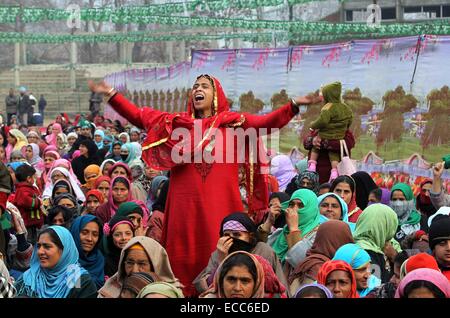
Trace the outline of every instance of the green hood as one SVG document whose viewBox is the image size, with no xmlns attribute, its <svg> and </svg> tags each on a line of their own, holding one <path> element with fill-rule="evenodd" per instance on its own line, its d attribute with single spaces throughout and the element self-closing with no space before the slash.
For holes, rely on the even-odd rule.
<svg viewBox="0 0 450 318">
<path fill-rule="evenodd" d="M 341 101 L 341 94 L 342 86 L 340 82 L 336 82 L 325 85 L 322 89 L 322 92 L 324 99 L 326 103 L 340 103 Z"/>
<path fill-rule="evenodd" d="M 397 214 L 388 206 L 380 203 L 368 206 L 359 217 L 357 221 L 355 231 L 353 234 L 355 241 L 355 243 L 362 247 L 363 249 L 372 251 L 383 255 L 383 248 L 385 243 L 393 238 L 397 230 L 398 224 Z"/>
</svg>

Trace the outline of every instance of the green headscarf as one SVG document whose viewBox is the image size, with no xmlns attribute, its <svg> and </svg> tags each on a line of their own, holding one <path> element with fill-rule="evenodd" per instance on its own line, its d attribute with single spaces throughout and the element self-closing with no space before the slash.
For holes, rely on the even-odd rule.
<svg viewBox="0 0 450 318">
<path fill-rule="evenodd" d="M 184 298 L 184 296 L 180 289 L 169 283 L 163 282 L 154 282 L 156 283 L 151 283 L 149 284 L 140 291 L 136 298 L 145 298 L 145 296 L 150 294 L 154 294 L 154 293 L 163 295 L 169 298 Z"/>
<path fill-rule="evenodd" d="M 415 207 L 415 200 L 414 195 L 411 188 L 408 184 L 402 183 L 397 183 L 392 187 L 391 192 L 391 199 L 394 192 L 395 191 L 401 191 L 404 195 L 407 201 L 413 201 Z M 402 222 L 400 222 L 400 225 L 408 224 L 410 225 L 414 225 L 419 223 L 421 219 L 421 215 L 417 210 L 413 209 L 406 220 Z"/>
<path fill-rule="evenodd" d="M 377 253 L 384 254 L 383 249 L 385 243 L 393 238 L 397 230 L 398 224 L 397 214 L 388 206 L 380 203 L 368 206 L 359 217 L 357 221 L 355 231 L 353 234 L 356 244 L 366 250 L 370 250 Z"/>
<path fill-rule="evenodd" d="M 301 232 L 302 238 L 310 232 L 319 225 L 320 221 L 320 215 L 318 205 L 318 200 L 316 194 L 310 190 L 306 189 L 299 189 L 293 193 L 290 200 L 282 203 L 281 207 L 284 212 L 288 208 L 289 204 L 292 200 L 296 199 L 300 200 L 304 204 L 304 208 L 298 210 L 298 216 L 299 222 L 298 227 Z M 288 250 L 288 245 L 285 236 L 290 233 L 287 225 L 285 225 L 282 232 L 273 244 L 272 247 L 277 255 L 281 261 L 284 261 L 286 254 Z"/>
<path fill-rule="evenodd" d="M 130 201 L 128 202 L 121 203 L 116 213 L 116 215 L 118 215 L 128 217 L 129 214 L 136 213 L 141 214 L 139 215 L 143 216 L 143 212 L 141 207 L 135 202 Z"/>
<path fill-rule="evenodd" d="M 449 154 L 445 156 L 441 159 L 444 161 L 444 167 L 445 169 L 449 169 L 450 167 L 450 154 Z"/>
</svg>

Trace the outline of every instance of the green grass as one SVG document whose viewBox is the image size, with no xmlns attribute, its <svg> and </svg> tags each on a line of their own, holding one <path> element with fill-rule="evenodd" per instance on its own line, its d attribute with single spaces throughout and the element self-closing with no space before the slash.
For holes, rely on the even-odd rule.
<svg viewBox="0 0 450 318">
<path fill-rule="evenodd" d="M 420 144 L 420 140 L 416 138 L 408 136 L 403 136 L 401 142 L 390 142 L 380 147 L 378 155 L 385 160 L 406 159 L 414 153 L 422 154 L 427 161 L 432 162 L 440 161 L 442 157 L 450 152 L 450 145 L 431 146 L 423 152 Z M 370 150 L 377 151 L 374 137 L 362 135 L 357 142 L 355 147 L 352 151 L 352 157 L 355 159 L 362 159 Z M 287 154 L 293 146 L 298 147 L 303 153 L 307 153 L 304 148 L 295 132 L 291 130 L 284 130 L 280 137 L 280 151 Z"/>
</svg>

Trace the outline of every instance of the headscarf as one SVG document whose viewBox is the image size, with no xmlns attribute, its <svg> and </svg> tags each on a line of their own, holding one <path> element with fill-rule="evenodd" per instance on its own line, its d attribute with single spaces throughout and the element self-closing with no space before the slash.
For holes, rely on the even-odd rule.
<svg viewBox="0 0 450 318">
<path fill-rule="evenodd" d="M 320 225 L 317 231 L 316 237 L 312 246 L 306 253 L 306 257 L 295 269 L 289 276 L 289 282 L 291 285 L 295 278 L 300 278 L 301 282 L 306 276 L 315 280 L 317 277 L 318 271 L 321 265 L 333 257 L 337 249 L 344 245 L 344 244 L 353 243 L 353 238 L 348 224 L 337 220 L 331 220 Z"/>
<path fill-rule="evenodd" d="M 25 151 L 25 147 L 22 152 L 22 150 L 15 150 L 11 152 L 10 158 L 11 162 L 14 157 L 16 158 L 19 158 L 19 161 L 26 161 L 26 160 L 25 156 L 23 152 Z"/>
<path fill-rule="evenodd" d="M 72 176 L 68 170 L 62 167 L 57 167 L 52 169 L 50 173 L 48 175 L 50 179 L 50 183 L 46 183 L 46 185 L 44 191 L 42 195 L 43 198 L 47 198 L 50 197 L 53 190 L 54 185 L 52 181 L 51 182 L 51 177 L 53 172 L 58 171 L 60 172 L 68 179 L 76 197 L 82 202 L 86 201 L 85 200 L 85 196 L 83 192 L 80 188 L 73 176 Z"/>
<path fill-rule="evenodd" d="M 382 193 L 381 198 L 380 204 L 381 203 L 387 205 L 389 205 L 391 195 L 391 191 L 385 188 L 381 188 Z"/>
<path fill-rule="evenodd" d="M 16 144 L 13 146 L 9 143 L 5 149 L 6 155 L 7 160 L 9 161 L 11 156 L 12 151 L 17 150 L 21 151 L 23 147 L 28 145 L 28 141 L 26 137 L 20 130 L 16 129 L 10 129 L 9 132 L 10 135 L 16 138 Z"/>
<path fill-rule="evenodd" d="M 318 283 L 326 286 L 327 278 L 332 272 L 337 270 L 344 271 L 350 274 L 351 282 L 351 292 L 348 298 L 359 298 L 357 291 L 357 284 L 354 273 L 350 265 L 343 261 L 332 260 L 324 263 L 318 272 L 318 276 L 317 281 Z"/>
<path fill-rule="evenodd" d="M 121 138 L 121 136 L 126 136 L 126 140 L 127 139 L 125 144 L 128 143 L 130 143 L 130 137 L 128 133 L 124 132 L 120 133 L 118 136 L 118 140 L 121 144 L 122 145 L 125 143 L 122 143 Z"/>
<path fill-rule="evenodd" d="M 123 176 L 118 176 L 113 179 L 112 179 L 109 193 L 108 200 L 107 204 L 109 208 L 111 217 L 115 215 L 118 209 L 118 207 L 114 201 L 113 197 L 113 193 L 112 189 L 115 184 L 115 183 L 120 182 L 124 183 L 128 189 L 128 196 L 125 202 L 127 202 L 133 200 L 131 190 L 131 183 L 128 179 Z"/>
<path fill-rule="evenodd" d="M 136 160 L 136 150 L 135 146 L 130 143 L 126 143 L 121 146 L 121 150 L 125 150 L 128 151 L 128 155 L 126 159 L 122 159 L 122 162 L 126 163 L 128 166 L 132 165 L 130 164 Z"/>
<path fill-rule="evenodd" d="M 151 192 L 151 197 L 154 201 L 157 197 L 157 192 L 162 183 L 167 181 L 169 179 L 165 176 L 158 176 L 154 177 L 151 183 L 151 188 L 150 186 Z"/>
<path fill-rule="evenodd" d="M 122 162 L 117 162 L 112 166 L 111 166 L 108 172 L 109 177 L 112 178 L 112 173 L 115 169 L 117 167 L 123 167 L 126 171 L 128 180 L 132 180 L 132 174 L 130 169 L 127 164 L 126 164 Z"/>
<path fill-rule="evenodd" d="M 223 287 L 220 282 L 220 278 L 223 266 L 227 261 L 229 259 L 239 254 L 243 254 L 247 256 L 252 260 L 255 265 L 257 273 L 256 274 L 256 280 L 254 283 L 254 287 L 253 292 L 251 298 L 265 298 L 265 279 L 264 270 L 261 264 L 258 260 L 254 255 L 244 251 L 237 251 L 228 255 L 222 262 L 217 269 L 215 273 L 213 283 L 210 289 L 204 292 L 200 297 L 211 298 L 225 298 L 225 295 L 223 291 Z"/>
<path fill-rule="evenodd" d="M 67 193 L 74 195 L 74 191 L 69 181 L 62 179 L 58 180 L 57 180 L 53 186 L 52 192 L 51 194 L 51 198 L 54 198 L 57 190 L 60 188 L 62 188 L 67 189 Z"/>
<path fill-rule="evenodd" d="M 63 246 L 62 254 L 56 266 L 50 269 L 43 269 L 40 265 L 38 254 L 37 245 L 35 246 L 31 260 L 30 269 L 25 272 L 22 277 L 23 281 L 23 290 L 18 293 L 32 297 L 36 295 L 40 298 L 66 298 L 76 282 L 78 282 L 81 276 L 87 274 L 87 271 L 78 264 L 79 256 L 76 245 L 70 232 L 66 228 L 59 226 L 50 226 L 49 228 L 55 231 Z M 71 282 L 72 286 L 68 283 Z"/>
<path fill-rule="evenodd" d="M 47 144 L 52 145 L 57 147 L 57 135 L 60 133 L 62 133 L 62 128 L 60 124 L 58 123 L 53 123 L 52 126 L 52 132 L 51 134 L 46 136 L 45 139 L 47 143 Z M 58 131 L 59 132 L 55 133 L 53 131 L 53 127 L 56 127 Z"/>
<path fill-rule="evenodd" d="M 320 221 L 320 215 L 317 201 L 317 197 L 313 191 L 306 189 L 300 189 L 293 193 L 290 200 L 283 203 L 282 208 L 284 211 L 288 207 L 290 202 L 295 199 L 299 199 L 303 203 L 304 207 L 302 209 L 298 209 L 299 228 L 301 232 L 301 237 L 304 237 L 318 226 Z M 288 245 L 286 239 L 286 235 L 290 234 L 287 225 L 285 225 L 282 233 L 278 237 L 272 246 L 272 247 L 280 260 L 284 261 L 286 254 L 288 250 Z"/>
<path fill-rule="evenodd" d="M 80 185 L 80 183 L 75 174 L 73 170 L 70 162 L 66 159 L 59 159 L 59 156 L 54 162 L 53 160 L 51 167 L 49 171 L 53 171 L 51 170 L 58 167 L 66 168 L 64 169 L 68 170 L 74 181 L 75 179 L 76 183 L 76 184 Z M 51 173 L 47 175 L 45 179 L 44 179 L 46 184 L 51 183 Z"/>
<path fill-rule="evenodd" d="M 425 179 L 420 185 L 420 192 L 416 198 L 416 209 L 424 214 L 428 217 L 432 215 L 437 211 L 433 204 L 432 205 L 431 200 L 430 196 L 425 194 L 423 189 L 424 185 L 429 184 L 427 183 L 432 183 L 432 179 Z"/>
<path fill-rule="evenodd" d="M 100 171 L 104 172 L 103 171 L 103 170 L 106 164 L 108 163 L 112 163 L 113 165 L 117 162 L 115 160 L 111 159 L 107 159 L 103 161 L 100 167 Z M 108 171 L 109 173 L 109 170 Z"/>
<path fill-rule="evenodd" d="M 121 161 L 121 157 L 120 154 L 117 156 L 114 155 L 113 150 L 113 149 L 115 145 L 119 145 L 121 148 L 122 144 L 120 141 L 113 141 L 112 143 L 109 157 L 117 162 L 120 162 Z"/>
<path fill-rule="evenodd" d="M 355 231 L 353 235 L 356 243 L 365 250 L 369 250 L 384 255 L 383 249 L 385 245 L 385 243 L 393 238 L 397 230 L 398 222 L 397 216 L 393 210 L 388 206 L 379 203 L 368 206 L 359 217 L 357 222 Z"/>
<path fill-rule="evenodd" d="M 220 228 L 219 236 L 222 237 L 224 234 L 224 225 L 228 223 L 229 222 L 233 222 L 238 223 L 245 228 L 246 231 L 250 233 L 256 234 L 257 228 L 255 224 L 250 218 L 247 213 L 243 212 L 236 212 L 229 215 L 222 220 Z"/>
<path fill-rule="evenodd" d="M 150 284 L 149 284 L 140 291 L 136 298 L 145 298 L 147 295 L 152 294 L 160 294 L 165 296 L 169 298 L 184 298 L 184 296 L 180 289 L 169 283 L 165 282 L 155 282 Z"/>
<path fill-rule="evenodd" d="M 78 139 L 78 134 L 75 132 L 71 132 L 67 135 L 67 139 L 72 138 L 70 137 L 75 137 L 73 138 Z"/>
<path fill-rule="evenodd" d="M 272 159 L 270 163 L 271 165 L 270 169 L 271 175 L 275 176 L 278 182 L 280 191 L 285 191 L 287 186 L 296 175 L 295 169 L 292 164 L 291 159 L 286 155 L 277 155 Z"/>
<path fill-rule="evenodd" d="M 379 187 L 375 183 L 372 178 L 367 172 L 363 171 L 359 171 L 351 175 L 354 180 L 356 185 L 355 189 L 357 190 L 356 201 L 358 207 L 363 210 L 368 206 L 368 197 L 371 191 Z"/>
<path fill-rule="evenodd" d="M 111 184 L 111 178 L 108 176 L 103 175 L 96 179 L 94 186 L 94 189 L 98 189 L 99 185 L 103 182 L 105 181 L 109 184 Z"/>
<path fill-rule="evenodd" d="M 104 196 L 103 195 L 99 190 L 95 189 L 90 189 L 86 194 L 86 200 L 85 204 L 86 204 L 89 197 L 90 196 L 95 196 L 101 205 L 102 204 L 103 204 L 105 200 Z"/>
<path fill-rule="evenodd" d="M 281 283 L 279 279 L 275 273 L 271 264 L 262 256 L 256 254 L 252 254 L 258 261 L 261 265 L 263 269 L 264 275 L 264 284 L 265 298 L 287 298 L 286 287 Z"/>
<path fill-rule="evenodd" d="M 5 166 L 10 167 L 15 171 L 17 170 L 17 168 L 25 164 L 27 164 L 27 163 L 22 161 L 19 161 L 15 162 L 10 162 Z"/>
<path fill-rule="evenodd" d="M 440 272 L 433 269 L 425 268 L 421 268 L 413 271 L 406 275 L 401 281 L 399 285 L 395 294 L 395 298 L 404 298 L 408 297 L 404 293 L 406 286 L 410 283 L 416 281 L 426 281 L 432 284 L 440 290 L 444 294 L 446 298 L 450 298 L 450 283 L 446 277 Z"/>
<path fill-rule="evenodd" d="M 410 186 L 404 183 L 397 183 L 392 187 L 391 192 L 391 199 L 394 191 L 401 191 L 404 195 L 411 208 L 406 214 L 398 217 L 400 225 L 406 224 L 410 225 L 414 225 L 420 223 L 421 216 L 420 213 L 415 210 L 415 202 L 412 190 Z M 393 202 L 390 203 L 391 207 L 392 207 Z"/>
<path fill-rule="evenodd" d="M 164 213 L 166 204 L 168 191 L 169 187 L 169 180 L 167 180 L 163 185 L 161 188 L 160 194 L 159 195 L 155 201 L 152 206 L 152 211 L 159 211 L 163 213 Z"/>
<path fill-rule="evenodd" d="M 355 270 L 359 269 L 371 262 L 371 257 L 366 251 L 356 244 L 350 243 L 342 246 L 337 250 L 332 260 L 338 260 L 343 261 L 350 265 L 354 271 Z M 368 287 L 363 290 L 358 290 L 359 295 L 362 297 L 366 296 L 370 291 L 377 287 L 381 285 L 381 280 L 377 277 L 375 275 L 371 274 L 368 280 Z"/>
<path fill-rule="evenodd" d="M 296 292 L 294 297 L 292 298 L 299 298 L 298 296 L 300 292 L 307 288 L 314 287 L 319 289 L 324 292 L 327 298 L 332 298 L 334 297 L 332 292 L 326 287 L 323 285 L 317 283 L 313 283 L 311 284 L 307 284 L 300 287 Z"/>
<path fill-rule="evenodd" d="M 67 147 L 68 143 L 67 142 L 67 136 L 63 133 L 62 132 L 57 135 L 57 137 L 59 137 L 62 141 L 62 146 L 59 146 L 58 144 L 58 149 L 61 150 L 65 150 Z M 69 150 L 71 149 L 66 149 L 68 150 Z"/>
<path fill-rule="evenodd" d="M 95 181 L 102 175 L 102 171 L 100 167 L 97 165 L 94 164 L 87 166 L 84 171 L 84 173 L 85 175 L 90 174 L 95 174 L 98 176 L 94 178 L 89 179 L 91 180 L 86 180 L 86 178 L 85 177 L 86 182 L 84 186 L 88 189 L 93 189 L 95 184 Z"/>
<path fill-rule="evenodd" d="M 355 227 L 355 223 L 348 221 L 348 208 L 346 202 L 338 195 L 332 192 L 330 192 L 319 196 L 318 198 L 318 202 L 319 208 L 320 210 L 320 205 L 326 198 L 331 196 L 337 199 L 341 207 L 341 216 L 340 220 L 348 224 L 352 232 L 354 231 Z M 320 217 L 320 222 L 321 224 L 329 220 L 327 217 L 321 214 Z"/>
<path fill-rule="evenodd" d="M 63 213 L 64 221 L 64 226 L 69 229 L 74 218 L 78 217 L 80 208 L 78 203 L 75 197 L 69 193 L 63 193 L 58 195 L 52 199 L 52 208 L 50 208 L 48 213 L 47 220 L 48 224 L 53 223 L 53 218 L 61 212 Z M 74 208 L 68 208 L 59 204 L 62 199 L 67 199 L 74 203 Z"/>
<path fill-rule="evenodd" d="M 32 143 L 27 146 L 30 146 L 32 149 L 33 156 L 29 162 L 34 168 L 37 165 L 41 164 L 43 160 L 42 159 L 39 155 L 40 151 L 39 146 L 36 144 Z"/>
<path fill-rule="evenodd" d="M 307 170 L 308 163 L 308 159 L 306 158 L 301 160 L 300 160 L 295 164 L 295 168 L 297 169 L 298 174 L 299 174 Z"/>
<path fill-rule="evenodd" d="M 98 289 L 102 287 L 104 283 L 105 279 L 104 274 L 104 264 L 105 262 L 104 257 L 99 248 L 103 235 L 103 226 L 100 220 L 96 216 L 88 214 L 80 217 L 76 218 L 72 225 L 70 230 L 72 235 L 79 254 L 79 259 L 80 265 L 88 271 L 95 283 Z M 99 235 L 98 240 L 93 249 L 88 255 L 83 250 L 80 239 L 80 234 L 86 225 L 91 222 L 95 222 L 99 227 Z"/>
<path fill-rule="evenodd" d="M 97 146 L 98 149 L 102 149 L 104 147 L 103 140 L 105 138 L 105 134 L 103 130 L 97 129 L 96 131 L 95 129 L 94 137 L 94 141 Z M 95 136 L 97 135 L 101 136 L 101 138 L 100 142 L 95 141 Z"/>
<path fill-rule="evenodd" d="M 158 242 L 151 238 L 144 236 L 138 236 L 132 238 L 121 251 L 118 269 L 117 273 L 112 276 L 106 283 L 104 287 L 99 291 L 100 295 L 103 292 L 108 293 L 107 297 L 118 298 L 121 290 L 126 273 L 124 269 L 124 262 L 129 249 L 137 244 L 141 245 L 146 253 L 152 266 L 154 273 L 158 276 L 160 280 L 172 284 L 179 289 L 183 287 L 176 277 L 173 274 L 168 256 L 166 251 Z"/>
<path fill-rule="evenodd" d="M 112 147 L 114 138 L 110 135 L 105 135 L 103 139 L 103 141 L 106 140 L 110 141 L 109 142 L 108 146 L 107 144 L 108 149 L 108 153 L 111 153 L 112 151 Z M 103 149 L 106 146 L 103 142 Z"/>
<path fill-rule="evenodd" d="M 319 176 L 317 172 L 309 171 L 304 171 L 300 173 L 299 173 L 295 180 L 295 183 L 298 189 L 300 189 L 305 188 L 301 185 L 301 181 L 305 178 L 312 182 L 312 188 L 309 189 L 314 192 L 317 195 L 319 192 L 320 183 L 319 182 Z"/>
</svg>

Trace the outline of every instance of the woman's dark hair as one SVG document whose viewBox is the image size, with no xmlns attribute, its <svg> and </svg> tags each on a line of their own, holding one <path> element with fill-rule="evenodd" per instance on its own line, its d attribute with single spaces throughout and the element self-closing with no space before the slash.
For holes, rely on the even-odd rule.
<svg viewBox="0 0 450 318">
<path fill-rule="evenodd" d="M 334 192 L 334 190 L 339 183 L 345 183 L 349 184 L 352 194 L 355 190 L 355 181 L 350 177 L 345 175 L 341 175 L 343 176 L 340 176 L 333 181 L 331 185 L 330 192 Z"/>
<path fill-rule="evenodd" d="M 233 267 L 238 266 L 245 266 L 249 271 L 252 276 L 253 279 L 256 283 L 257 277 L 257 270 L 256 266 L 254 262 L 248 255 L 242 253 L 238 253 L 230 257 L 223 263 L 219 278 L 219 284 L 223 289 L 223 281 L 226 275 Z"/>
<path fill-rule="evenodd" d="M 130 181 L 126 178 L 122 176 L 118 176 L 120 177 L 117 177 L 111 185 L 111 189 L 115 184 L 120 183 L 126 184 L 125 185 L 128 189 L 129 191 L 130 189 Z"/>
<path fill-rule="evenodd" d="M 329 189 L 331 188 L 331 184 L 329 183 L 322 183 L 319 187 L 318 191 L 319 189 L 319 191 L 323 189 Z"/>
<path fill-rule="evenodd" d="M 40 236 L 44 234 L 48 234 L 49 235 L 51 240 L 59 249 L 63 250 L 64 248 L 64 247 L 59 237 L 56 232 L 52 229 L 51 228 L 47 228 L 39 233 L 38 236 L 38 241 L 40 237 Z"/>
<path fill-rule="evenodd" d="M 3 139 L 3 144 L 0 145 L 2 146 L 6 148 L 6 147 L 8 143 L 6 134 L 4 130 L 4 128 L 3 126 L 0 130 L 0 134 L 2 135 Z"/>
<path fill-rule="evenodd" d="M 414 280 L 416 281 L 412 281 L 405 286 L 402 299 L 403 298 L 408 298 L 409 294 L 414 290 L 420 288 L 425 288 L 429 290 L 435 297 L 436 298 L 446 298 L 445 294 L 435 285 L 432 283 L 428 281 L 422 280 Z"/>
<path fill-rule="evenodd" d="M 377 188 L 372 190 L 368 193 L 370 194 L 368 195 L 373 194 L 376 198 L 380 203 L 382 196 L 382 190 L 379 188 Z"/>
<path fill-rule="evenodd" d="M 312 296 L 317 296 L 320 298 L 328 298 L 326 294 L 323 290 L 318 287 L 314 286 L 309 286 L 302 289 L 296 294 L 295 298 L 304 298 Z"/>
<path fill-rule="evenodd" d="M 67 225 L 71 225 L 74 215 L 74 211 L 64 206 L 57 205 L 52 207 L 48 210 L 48 214 L 46 218 L 46 222 L 45 223 L 49 225 L 53 225 L 53 221 L 56 216 L 61 213 L 62 213 L 64 220 L 64 226 L 68 228 L 69 226 Z"/>
</svg>

